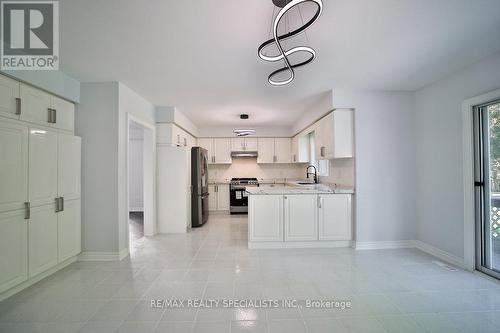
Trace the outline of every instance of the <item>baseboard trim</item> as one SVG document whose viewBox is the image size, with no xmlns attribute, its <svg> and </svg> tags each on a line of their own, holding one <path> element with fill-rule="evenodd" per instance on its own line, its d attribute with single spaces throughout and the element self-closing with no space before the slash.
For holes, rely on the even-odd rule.
<svg viewBox="0 0 500 333">
<path fill-rule="evenodd" d="M 127 247 L 118 252 L 104 252 L 90 251 L 82 252 L 78 258 L 79 261 L 120 261 L 127 257 L 129 255 L 129 251 Z"/>
<path fill-rule="evenodd" d="M 421 241 L 415 239 L 414 243 L 416 248 L 424 252 L 440 259 L 448 263 L 463 269 L 465 269 L 465 263 L 464 259 L 437 248 L 431 245 Z"/>
<path fill-rule="evenodd" d="M 398 241 L 387 241 L 365 242 L 355 242 L 355 250 L 369 250 L 388 249 L 411 248 L 415 247 L 415 240 L 400 240 Z"/>
<path fill-rule="evenodd" d="M 41 273 L 23 282 L 0 294 L 0 302 L 10 297 L 27 288 L 58 271 L 75 262 L 78 258 L 76 255 L 60 263 L 44 272 Z"/>
<path fill-rule="evenodd" d="M 248 248 L 251 249 L 300 249 L 329 248 L 336 248 L 343 247 L 347 248 L 352 246 L 352 241 L 294 241 L 286 242 L 272 241 L 268 242 L 264 241 L 262 242 L 248 242 Z"/>
</svg>

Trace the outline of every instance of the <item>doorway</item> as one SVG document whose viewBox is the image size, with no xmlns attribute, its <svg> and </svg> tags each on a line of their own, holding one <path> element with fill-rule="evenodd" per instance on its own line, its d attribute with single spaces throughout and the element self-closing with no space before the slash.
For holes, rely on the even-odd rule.
<svg viewBox="0 0 500 333">
<path fill-rule="evenodd" d="M 154 126 L 148 124 L 128 114 L 127 161 L 127 190 L 128 246 L 131 254 L 140 249 L 144 241 L 144 236 L 152 236 L 156 233 L 155 218 L 155 190 L 154 186 L 155 182 L 155 135 Z"/>
<path fill-rule="evenodd" d="M 476 269 L 500 279 L 500 100 L 474 106 L 473 118 L 474 128 L 474 184 L 475 188 L 476 254 Z"/>
</svg>

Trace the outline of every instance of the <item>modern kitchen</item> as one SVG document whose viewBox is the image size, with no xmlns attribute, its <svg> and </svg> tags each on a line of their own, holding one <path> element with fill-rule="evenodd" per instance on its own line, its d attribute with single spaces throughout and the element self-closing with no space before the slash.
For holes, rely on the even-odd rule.
<svg viewBox="0 0 500 333">
<path fill-rule="evenodd" d="M 1 1 L 0 99 L 0 332 L 51 332 L 299 333 L 500 332 L 500 4 L 497 0 L 373 1 L 322 0 L 194 1 L 71 0 L 35 1 Z"/>
</svg>

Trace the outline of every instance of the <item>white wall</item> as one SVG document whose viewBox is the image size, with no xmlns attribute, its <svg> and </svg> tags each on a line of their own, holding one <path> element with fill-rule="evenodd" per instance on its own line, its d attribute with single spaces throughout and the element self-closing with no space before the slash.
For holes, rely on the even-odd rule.
<svg viewBox="0 0 500 333">
<path fill-rule="evenodd" d="M 355 108 L 356 192 L 356 240 L 360 242 L 406 240 L 415 239 L 415 149 L 412 110 L 412 94 L 408 92 L 385 92 L 353 91 L 338 89 L 333 89 L 333 108 Z"/>
<path fill-rule="evenodd" d="M 129 176 L 129 211 L 143 211 L 143 206 L 144 202 L 143 197 L 143 147 L 144 141 L 142 135 L 130 135 L 129 144 L 129 151 L 128 164 L 129 168 L 128 172 Z M 131 134 L 138 130 L 131 129 Z"/>
<path fill-rule="evenodd" d="M 198 129 L 196 125 L 188 118 L 181 112 L 174 107 L 169 106 L 165 107 L 156 107 L 156 123 L 174 123 L 189 133 L 194 136 L 198 136 Z"/>
<path fill-rule="evenodd" d="M 324 101 L 304 115 L 294 127 L 294 131 L 298 131 L 334 108 L 355 108 L 355 138 L 356 160 L 355 178 L 348 174 L 346 179 L 356 180 L 356 241 L 364 242 L 410 240 L 415 239 L 415 149 L 412 116 L 412 94 L 408 92 L 392 92 L 358 91 L 334 88 L 331 103 Z M 332 175 L 322 180 L 337 182 L 343 182 L 341 175 L 354 164 L 354 160 L 345 163 L 339 162 L 331 169 Z"/>
<path fill-rule="evenodd" d="M 129 120 L 126 115 L 130 115 L 143 124 L 152 128 L 150 131 L 155 131 L 155 106 L 122 83 L 118 83 L 119 87 L 119 103 L 118 112 L 119 116 L 118 137 L 118 197 L 119 231 L 119 251 L 123 251 L 128 248 L 128 222 L 129 218 L 128 205 L 128 191 L 127 187 L 128 171 L 127 165 L 128 133 Z M 156 166 L 152 166 L 150 173 L 154 175 L 156 172 Z M 146 215 L 144 218 L 146 226 L 148 217 Z M 157 146 L 154 140 L 153 147 Z M 153 215 L 152 220 L 157 220 Z M 153 132 L 153 138 L 157 137 Z M 157 158 L 153 157 L 154 161 Z"/>
<path fill-rule="evenodd" d="M 82 83 L 81 88 L 81 103 L 76 106 L 75 119 L 75 134 L 82 137 L 82 211 L 82 252 L 118 252 L 118 180 L 117 175 L 118 159 L 118 85 L 115 81 L 107 83 Z"/>
<path fill-rule="evenodd" d="M 152 144 L 154 148 L 154 127 L 155 121 L 154 106 L 124 85 L 117 82 L 108 82 L 104 83 L 84 83 L 81 87 L 81 103 L 77 106 L 75 124 L 75 133 L 82 137 L 82 247 L 84 252 L 104 252 L 114 254 L 122 253 L 128 248 L 128 195 L 127 184 L 128 114 L 152 128 Z M 153 166 L 150 173 L 155 175 L 155 170 Z M 154 155 L 148 159 L 155 160 Z"/>
<path fill-rule="evenodd" d="M 414 100 L 415 105 L 416 151 L 417 156 L 416 160 L 417 180 L 416 184 L 417 230 L 417 239 L 440 249 L 460 258 L 464 257 L 464 229 L 463 204 L 464 192 L 463 188 L 462 133 L 462 120 L 461 103 L 466 99 L 500 88 L 500 52 L 449 76 L 416 92 Z"/>
</svg>

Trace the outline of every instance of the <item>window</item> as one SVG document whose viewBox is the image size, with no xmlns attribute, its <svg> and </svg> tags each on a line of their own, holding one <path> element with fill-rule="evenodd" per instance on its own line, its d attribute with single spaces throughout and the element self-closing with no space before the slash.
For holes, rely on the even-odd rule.
<svg viewBox="0 0 500 333">
<path fill-rule="evenodd" d="M 315 134 L 316 133 L 312 132 L 308 134 L 309 142 L 309 152 L 310 156 L 309 158 L 310 164 L 315 166 L 317 170 L 317 175 L 320 176 L 328 176 L 329 174 L 329 160 L 318 160 L 316 159 L 315 138 Z"/>
</svg>

